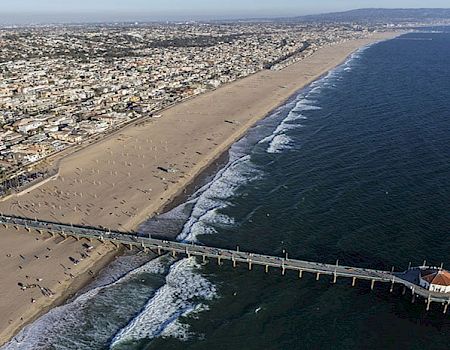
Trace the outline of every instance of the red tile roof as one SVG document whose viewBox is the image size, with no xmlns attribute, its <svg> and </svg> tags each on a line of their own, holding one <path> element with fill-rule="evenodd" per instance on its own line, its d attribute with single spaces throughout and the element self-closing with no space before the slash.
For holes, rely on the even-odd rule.
<svg viewBox="0 0 450 350">
<path fill-rule="evenodd" d="M 426 270 L 422 270 L 421 273 L 421 278 L 431 284 L 443 286 L 450 286 L 450 272 L 449 272 L 445 270 L 428 269 Z"/>
</svg>

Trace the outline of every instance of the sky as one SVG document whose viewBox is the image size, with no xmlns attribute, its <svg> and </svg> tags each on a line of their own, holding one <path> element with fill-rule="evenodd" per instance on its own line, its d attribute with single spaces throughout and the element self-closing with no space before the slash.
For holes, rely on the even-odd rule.
<svg viewBox="0 0 450 350">
<path fill-rule="evenodd" d="M 168 20 L 211 19 L 292 16 L 339 11 L 358 8 L 377 7 L 450 7 L 449 0 L 392 0 L 0 0 L 0 21 L 7 22 L 13 22 L 54 20 L 69 21 L 77 19 L 92 20 Z"/>
</svg>

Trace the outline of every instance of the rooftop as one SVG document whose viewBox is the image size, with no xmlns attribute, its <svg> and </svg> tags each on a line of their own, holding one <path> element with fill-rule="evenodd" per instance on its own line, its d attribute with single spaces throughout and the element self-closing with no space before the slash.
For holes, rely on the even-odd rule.
<svg viewBox="0 0 450 350">
<path fill-rule="evenodd" d="M 431 284 L 443 286 L 450 286 L 450 272 L 447 271 L 442 269 L 427 269 L 421 271 L 421 278 Z"/>
</svg>

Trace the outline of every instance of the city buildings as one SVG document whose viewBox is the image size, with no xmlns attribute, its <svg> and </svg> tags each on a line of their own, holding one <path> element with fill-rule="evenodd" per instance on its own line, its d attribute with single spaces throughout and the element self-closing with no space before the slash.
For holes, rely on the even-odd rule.
<svg viewBox="0 0 450 350">
<path fill-rule="evenodd" d="M 185 99 L 244 77 L 263 69 L 280 69 L 311 54 L 320 47 L 366 36 L 373 30 L 359 25 L 278 23 L 265 23 L 167 24 L 125 25 L 44 26 L 21 28 L 3 28 L 0 32 L 0 165 L 4 180 L 18 174 L 18 169 L 27 168 L 50 155 L 91 138 L 111 131 L 126 123 L 141 117 L 151 116 L 159 110 Z"/>
</svg>

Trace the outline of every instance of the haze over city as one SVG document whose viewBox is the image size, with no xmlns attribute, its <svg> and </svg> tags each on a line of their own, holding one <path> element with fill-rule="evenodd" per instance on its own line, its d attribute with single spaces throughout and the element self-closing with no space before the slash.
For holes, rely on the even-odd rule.
<svg viewBox="0 0 450 350">
<path fill-rule="evenodd" d="M 95 1 L 83 0 L 73 1 L 51 0 L 3 0 L 1 6 L 0 23 L 9 24 L 59 22 L 155 21 L 224 19 L 296 16 L 362 8 L 419 8 L 425 6 L 432 8 L 443 8 L 449 5 L 447 0 L 432 0 L 425 3 L 419 0 L 362 0 L 328 0 L 308 1 L 286 0 L 231 0 L 225 1 L 191 0 L 187 1 L 181 0 L 166 1 L 162 0 L 130 0 L 126 1 L 116 0 L 99 0 Z"/>
<path fill-rule="evenodd" d="M 450 8 L 445 0 L 422 1 L 412 0 L 231 0 L 227 1 L 185 0 L 0 0 L 0 350 L 200 350 L 207 349 L 270 350 L 447 349 L 450 342 L 450 239 Z"/>
</svg>

